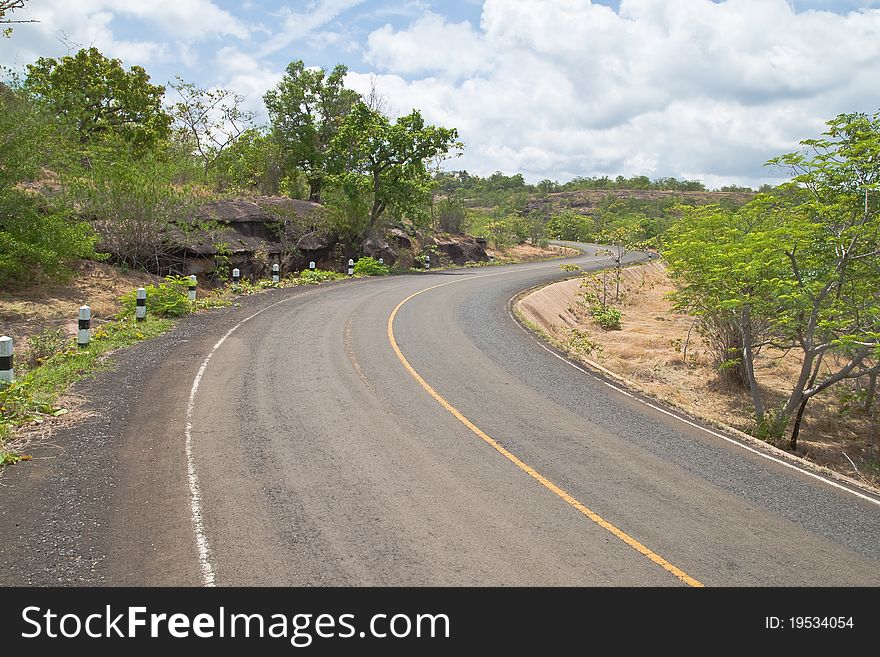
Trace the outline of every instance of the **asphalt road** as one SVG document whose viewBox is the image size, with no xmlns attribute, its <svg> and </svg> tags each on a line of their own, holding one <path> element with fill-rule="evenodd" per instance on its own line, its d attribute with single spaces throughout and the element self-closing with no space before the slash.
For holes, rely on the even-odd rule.
<svg viewBox="0 0 880 657">
<path fill-rule="evenodd" d="M 33 463 L 8 469 L 0 490 L 0 584 L 248 585 L 569 585 L 679 586 L 694 585 L 879 585 L 880 581 L 880 505 L 763 457 L 639 402 L 560 360 L 514 322 L 509 313 L 510 297 L 528 287 L 563 276 L 556 261 L 507 267 L 453 270 L 279 291 L 244 300 L 241 307 L 196 315 L 169 334 L 121 353 L 115 368 L 77 387 L 93 416 L 58 433 Z M 607 259 L 586 255 L 577 260 L 587 268 L 609 263 Z"/>
</svg>

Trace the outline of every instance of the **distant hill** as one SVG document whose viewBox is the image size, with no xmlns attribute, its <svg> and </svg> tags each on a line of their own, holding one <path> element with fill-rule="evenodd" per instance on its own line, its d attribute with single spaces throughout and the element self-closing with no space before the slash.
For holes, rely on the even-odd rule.
<svg viewBox="0 0 880 657">
<path fill-rule="evenodd" d="M 562 209 L 571 208 L 583 214 L 591 214 L 598 209 L 603 202 L 607 202 L 609 197 L 641 203 L 665 205 L 665 204 L 679 201 L 689 205 L 706 205 L 715 203 L 741 205 L 747 203 L 756 195 L 752 192 L 686 191 L 623 189 L 606 189 L 604 190 L 584 190 L 560 192 L 531 197 L 527 204 L 527 210 L 538 210 L 549 215 Z"/>
</svg>

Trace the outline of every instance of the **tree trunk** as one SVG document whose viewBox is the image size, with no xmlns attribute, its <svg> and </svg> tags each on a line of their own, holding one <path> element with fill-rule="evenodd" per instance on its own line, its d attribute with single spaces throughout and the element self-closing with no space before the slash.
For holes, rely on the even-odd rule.
<svg viewBox="0 0 880 657">
<path fill-rule="evenodd" d="M 869 384 L 866 396 L 866 399 L 864 407 L 864 411 L 867 415 L 870 413 L 876 396 L 878 373 L 874 373 L 869 376 Z"/>
<path fill-rule="evenodd" d="M 799 407 L 795 420 L 790 439 L 789 447 L 794 452 L 797 448 L 797 444 L 802 417 L 809 399 L 810 398 L 804 398 Z"/>
<path fill-rule="evenodd" d="M 764 422 L 764 415 L 763 402 L 756 379 L 754 368 L 750 311 L 747 307 L 742 310 L 740 331 L 742 332 L 743 344 L 742 348 L 744 373 L 746 375 L 755 411 L 756 422 L 760 425 Z"/>
</svg>

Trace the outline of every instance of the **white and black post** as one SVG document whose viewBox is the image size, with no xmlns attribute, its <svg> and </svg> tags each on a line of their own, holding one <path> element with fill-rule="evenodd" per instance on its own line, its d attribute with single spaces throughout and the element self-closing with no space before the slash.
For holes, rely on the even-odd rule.
<svg viewBox="0 0 880 657">
<path fill-rule="evenodd" d="M 237 267 L 232 270 L 232 276 L 233 286 L 236 290 L 239 286 L 240 276 L 240 271 Z"/>
<path fill-rule="evenodd" d="M 424 266 L 425 270 L 429 270 L 430 268 L 430 255 L 426 253 Z"/>
<path fill-rule="evenodd" d="M 380 265 L 384 265 L 384 259 L 380 257 L 378 261 Z"/>
<path fill-rule="evenodd" d="M 188 298 L 191 303 L 195 302 L 196 298 L 197 284 L 197 279 L 196 275 L 189 275 L 188 294 Z"/>
<path fill-rule="evenodd" d="M 13 364 L 13 338 L 3 335 L 0 339 L 0 383 L 12 383 L 15 381 Z"/>
<path fill-rule="evenodd" d="M 311 261 L 309 265 L 309 269 L 313 271 L 314 271 L 316 267 L 316 263 L 313 261 Z"/>
<path fill-rule="evenodd" d="M 135 312 L 136 321 L 141 322 L 146 319 L 146 289 L 142 287 L 137 289 L 136 298 L 136 314 Z"/>
<path fill-rule="evenodd" d="M 89 345 L 90 337 L 90 327 L 91 313 L 90 306 L 84 305 L 79 308 L 78 327 L 78 332 L 77 343 L 79 347 L 84 348 Z"/>
<path fill-rule="evenodd" d="M 349 277 L 353 276 L 354 274 L 354 260 L 349 258 L 348 263 L 348 269 L 347 273 Z"/>
<path fill-rule="evenodd" d="M 277 284 L 280 280 L 280 265 L 276 262 L 272 267 L 272 281 Z"/>
</svg>

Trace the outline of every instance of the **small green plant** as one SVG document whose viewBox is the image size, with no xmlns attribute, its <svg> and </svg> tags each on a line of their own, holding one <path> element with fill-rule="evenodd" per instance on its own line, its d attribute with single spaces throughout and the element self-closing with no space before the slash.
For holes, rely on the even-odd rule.
<svg viewBox="0 0 880 657">
<path fill-rule="evenodd" d="M 20 362 L 26 370 L 31 370 L 39 366 L 49 358 L 71 347 L 71 342 L 63 329 L 58 328 L 54 329 L 49 328 L 29 337 L 27 341 L 27 347 L 22 354 Z"/>
<path fill-rule="evenodd" d="M 230 279 L 230 267 L 232 252 L 230 245 L 226 242 L 213 243 L 213 246 L 217 252 L 214 256 L 214 270 L 211 272 L 214 279 L 219 282 L 224 283 Z"/>
<path fill-rule="evenodd" d="M 621 327 L 621 318 L 622 316 L 620 311 L 610 306 L 605 306 L 597 305 L 590 308 L 590 314 L 599 326 L 606 330 L 619 330 Z"/>
<path fill-rule="evenodd" d="M 580 267 L 576 265 L 568 263 L 559 264 L 559 268 L 563 271 L 571 272 L 580 271 Z"/>
<path fill-rule="evenodd" d="M 302 271 L 299 276 L 300 284 L 316 284 L 328 281 L 338 280 L 346 277 L 345 275 L 340 273 L 326 270 L 316 269 L 308 269 Z"/>
<path fill-rule="evenodd" d="M 181 276 L 167 276 L 164 283 L 157 285 L 150 285 L 146 287 L 146 306 L 148 315 L 159 317 L 178 317 L 186 315 L 192 311 L 192 304 L 189 300 L 188 295 L 189 278 Z M 135 314 L 136 300 L 136 291 L 132 290 L 120 298 L 123 308 L 120 317 L 129 317 Z"/>
<path fill-rule="evenodd" d="M 595 342 L 584 332 L 576 328 L 572 328 L 569 333 L 569 337 L 567 343 L 569 348 L 576 352 L 588 355 L 592 353 L 601 351 L 601 347 Z"/>
<path fill-rule="evenodd" d="M 380 263 L 374 258 L 368 256 L 359 259 L 354 266 L 354 274 L 361 276 L 385 276 L 390 274 L 389 268 L 385 265 Z"/>
<path fill-rule="evenodd" d="M 789 419 L 784 412 L 784 403 L 775 409 L 769 409 L 764 415 L 763 420 L 754 424 L 752 433 L 758 438 L 778 447 L 782 442 L 785 435 Z"/>
</svg>

